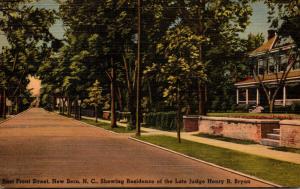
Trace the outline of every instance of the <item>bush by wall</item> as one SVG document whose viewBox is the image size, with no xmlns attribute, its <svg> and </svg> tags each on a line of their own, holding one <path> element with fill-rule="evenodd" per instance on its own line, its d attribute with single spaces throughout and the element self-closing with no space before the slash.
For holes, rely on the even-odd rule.
<svg viewBox="0 0 300 189">
<path fill-rule="evenodd" d="M 283 107 L 285 106 L 274 106 L 273 113 L 284 113 L 299 114 L 300 112 L 300 104 L 298 103 L 293 104 L 288 106 Z M 263 112 L 267 113 L 269 112 L 269 108 L 267 105 L 265 108 L 264 106 L 264 110 Z"/>
<path fill-rule="evenodd" d="M 157 112 L 155 113 L 148 113 L 144 115 L 144 119 L 145 127 L 151 127 L 156 128 L 162 130 L 168 130 L 168 131 L 172 130 L 176 130 L 176 112 Z"/>
</svg>

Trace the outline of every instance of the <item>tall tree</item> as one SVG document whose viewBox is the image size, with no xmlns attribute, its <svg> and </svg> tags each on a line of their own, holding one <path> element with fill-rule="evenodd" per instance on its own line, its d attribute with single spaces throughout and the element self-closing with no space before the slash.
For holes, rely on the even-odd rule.
<svg viewBox="0 0 300 189">
<path fill-rule="evenodd" d="M 99 81 L 97 79 L 93 84 L 88 90 L 88 99 L 85 101 L 89 104 L 94 106 L 95 110 L 95 121 L 98 122 L 98 107 L 101 103 L 103 99 L 102 98 L 102 89 Z"/>
<path fill-rule="evenodd" d="M 167 61 L 161 68 L 164 77 L 168 82 L 168 84 L 164 91 L 164 97 L 167 97 L 168 101 L 177 105 L 177 133 L 179 142 L 181 142 L 180 137 L 180 120 L 179 116 L 181 116 L 181 104 L 185 104 L 186 109 L 186 113 L 189 113 L 190 105 L 190 92 L 193 87 L 193 81 L 195 78 L 199 78 L 204 81 L 206 78 L 205 69 L 205 65 L 199 59 L 199 46 L 205 39 L 194 34 L 192 30 L 188 27 L 179 25 L 171 29 L 167 32 L 165 40 L 165 44 L 158 44 L 158 51 L 159 51 L 165 54 Z"/>
<path fill-rule="evenodd" d="M 250 1 L 245 0 L 241 1 L 220 1 L 216 0 L 210 1 L 202 0 L 192 1 L 188 0 L 186 1 L 175 1 L 175 5 L 178 9 L 179 18 L 178 22 L 182 22 L 184 26 L 185 25 L 191 28 L 191 29 L 195 34 L 204 39 L 203 42 L 199 46 L 199 61 L 205 63 L 203 64 L 210 62 L 210 57 L 206 54 L 209 50 L 220 45 L 220 38 L 223 36 L 231 36 L 236 35 L 240 32 L 244 31 L 246 27 L 249 23 L 249 19 L 252 12 Z M 198 83 L 198 102 L 199 100 L 198 113 L 201 114 L 206 114 L 207 85 L 207 81 L 201 81 L 199 78 Z M 209 79 L 209 73 L 208 76 Z"/>
</svg>

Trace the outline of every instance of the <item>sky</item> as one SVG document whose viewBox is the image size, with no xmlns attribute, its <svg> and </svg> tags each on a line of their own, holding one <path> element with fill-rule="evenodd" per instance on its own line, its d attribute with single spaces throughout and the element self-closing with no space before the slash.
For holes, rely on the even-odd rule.
<svg viewBox="0 0 300 189">
<path fill-rule="evenodd" d="M 250 24 L 245 32 L 240 34 L 242 38 L 246 38 L 249 33 L 253 33 L 255 34 L 259 33 L 263 33 L 266 39 L 267 35 L 267 31 L 270 25 L 267 21 L 268 14 L 267 16 L 268 8 L 261 2 L 257 2 L 252 5 L 253 9 L 253 14 L 251 18 L 251 24 Z M 62 39 L 64 34 L 64 30 L 62 21 L 58 20 L 50 29 L 54 36 L 60 39 Z M 34 3 L 35 6 L 41 8 L 46 8 L 58 10 L 58 5 L 55 1 L 51 0 L 42 0 L 37 3 Z M 40 89 L 41 85 L 41 82 L 37 79 L 30 77 L 30 83 L 28 86 L 29 89 L 33 89 L 33 92 L 32 90 L 34 96 L 38 96 L 39 94 Z M 0 32 L 0 48 L 7 45 L 7 42 L 4 35 L 3 37 Z"/>
</svg>

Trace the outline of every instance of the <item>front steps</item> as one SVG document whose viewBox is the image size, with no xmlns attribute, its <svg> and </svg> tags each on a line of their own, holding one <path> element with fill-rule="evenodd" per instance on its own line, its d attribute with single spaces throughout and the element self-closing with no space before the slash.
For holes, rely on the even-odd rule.
<svg viewBox="0 0 300 189">
<path fill-rule="evenodd" d="M 280 130 L 279 128 L 277 129 L 273 129 L 273 132 L 271 133 L 267 133 L 267 137 L 262 139 L 261 142 L 262 145 L 270 146 L 275 147 L 279 147 L 280 145 Z"/>
</svg>

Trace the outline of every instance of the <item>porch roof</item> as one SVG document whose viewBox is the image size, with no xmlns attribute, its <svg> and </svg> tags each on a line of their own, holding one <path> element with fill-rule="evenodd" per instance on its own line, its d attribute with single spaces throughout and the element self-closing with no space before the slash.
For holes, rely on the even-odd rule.
<svg viewBox="0 0 300 189">
<path fill-rule="evenodd" d="M 260 74 L 260 78 L 262 78 L 263 82 L 267 82 L 266 83 L 275 81 L 276 82 L 278 77 L 278 80 L 280 80 L 283 74 L 283 72 L 280 72 L 276 74 L 275 73 L 271 74 L 265 74 L 263 78 L 262 77 Z M 260 82 L 258 81 L 257 81 L 252 77 L 239 82 L 235 83 L 235 86 L 240 86 L 252 84 L 257 84 Z M 300 70 L 292 70 L 294 71 L 290 71 L 287 77 L 287 80 L 300 79 Z"/>
</svg>

